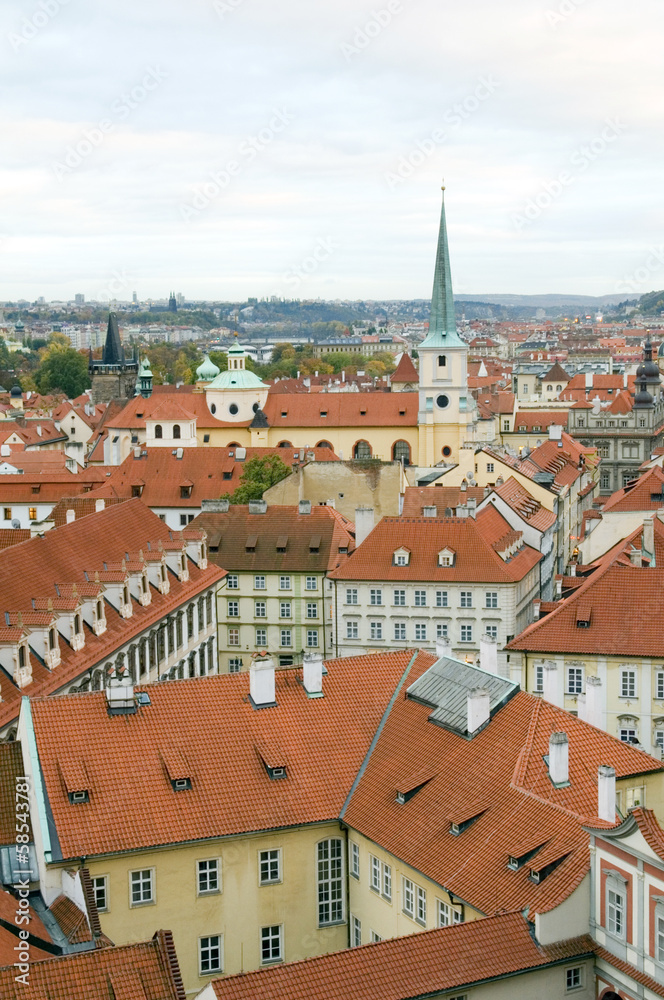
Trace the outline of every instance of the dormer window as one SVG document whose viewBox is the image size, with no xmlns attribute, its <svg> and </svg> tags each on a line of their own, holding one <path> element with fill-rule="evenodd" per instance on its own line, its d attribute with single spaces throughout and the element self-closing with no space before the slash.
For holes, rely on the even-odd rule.
<svg viewBox="0 0 664 1000">
<path fill-rule="evenodd" d="M 581 606 L 577 609 L 576 622 L 576 628 L 589 628 L 591 623 L 591 608 L 588 606 Z"/>
<path fill-rule="evenodd" d="M 188 485 L 180 486 L 180 497 L 184 499 L 185 498 L 190 498 L 192 493 L 192 486 Z"/>
<path fill-rule="evenodd" d="M 408 566 L 410 559 L 410 551 L 405 548 L 400 548 L 393 553 L 393 565 L 398 566 Z"/>
<path fill-rule="evenodd" d="M 174 791 L 190 790 L 192 787 L 191 778 L 185 777 L 181 778 L 174 779 L 171 783 Z"/>
<path fill-rule="evenodd" d="M 276 543 L 276 551 L 281 554 L 285 553 L 287 549 L 288 540 L 288 536 L 278 536 Z"/>
<path fill-rule="evenodd" d="M 129 594 L 129 590 L 127 586 L 124 586 L 123 591 L 123 603 L 127 606 L 130 602 Z"/>
<path fill-rule="evenodd" d="M 74 631 L 76 635 L 80 634 L 82 630 L 81 627 L 81 620 L 80 615 L 76 614 L 74 620 Z"/>
<path fill-rule="evenodd" d="M 132 492 L 132 498 L 141 497 L 143 489 L 143 484 L 133 484 L 131 488 Z"/>
<path fill-rule="evenodd" d="M 20 644 L 18 648 L 18 660 L 19 668 L 23 669 L 26 665 L 26 648 L 24 644 Z"/>
<path fill-rule="evenodd" d="M 79 790 L 77 791 L 69 792 L 68 797 L 71 804 L 83 804 L 89 802 L 89 794 L 87 790 Z"/>
<path fill-rule="evenodd" d="M 266 769 L 269 776 L 272 780 L 284 779 L 287 777 L 286 768 L 284 767 L 268 767 L 266 764 Z"/>
<path fill-rule="evenodd" d="M 453 567 L 455 562 L 455 552 L 449 548 L 445 548 L 438 553 L 438 565 L 441 567 Z"/>
<path fill-rule="evenodd" d="M 148 581 L 146 575 L 142 575 L 141 578 L 141 585 L 143 593 L 147 593 L 148 591 Z"/>
<path fill-rule="evenodd" d="M 544 879 L 560 865 L 564 862 L 569 855 L 568 854 L 564 854 L 545 864 L 539 868 L 531 868 L 528 876 L 530 881 L 536 884 L 540 884 Z"/>
<path fill-rule="evenodd" d="M 54 628 L 50 628 L 48 632 L 48 647 L 51 652 L 56 648 L 56 636 Z"/>
</svg>

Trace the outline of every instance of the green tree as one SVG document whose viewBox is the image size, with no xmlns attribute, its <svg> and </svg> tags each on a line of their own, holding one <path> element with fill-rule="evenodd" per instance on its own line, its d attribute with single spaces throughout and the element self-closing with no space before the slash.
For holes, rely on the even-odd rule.
<svg viewBox="0 0 664 1000">
<path fill-rule="evenodd" d="M 70 399 L 75 398 L 90 386 L 90 381 L 86 356 L 69 347 L 64 350 L 59 346 L 48 351 L 39 368 L 34 374 L 34 380 L 41 393 L 62 392 Z"/>
<path fill-rule="evenodd" d="M 272 455 L 264 458 L 252 458 L 246 464 L 239 485 L 232 495 L 227 493 L 221 498 L 230 500 L 231 504 L 246 504 L 251 500 L 261 500 L 264 492 L 269 488 L 289 475 L 291 470 L 278 455 Z"/>
</svg>

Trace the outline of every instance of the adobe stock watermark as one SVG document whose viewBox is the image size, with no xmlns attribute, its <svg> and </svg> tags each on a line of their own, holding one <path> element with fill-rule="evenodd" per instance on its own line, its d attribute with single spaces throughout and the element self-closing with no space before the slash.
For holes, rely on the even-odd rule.
<svg viewBox="0 0 664 1000">
<path fill-rule="evenodd" d="M 68 146 L 61 160 L 52 161 L 51 169 L 57 180 L 61 181 L 68 176 L 90 157 L 94 151 L 102 145 L 107 135 L 113 132 L 119 122 L 126 121 L 137 108 L 143 104 L 154 91 L 168 78 L 168 74 L 159 66 L 149 67 L 139 82 L 130 89 L 123 92 L 110 106 L 110 114 L 114 117 L 106 117 L 83 131 L 82 137 L 75 143 Z"/>
<path fill-rule="evenodd" d="M 630 274 L 626 275 L 616 283 L 615 291 L 620 293 L 625 292 L 635 292 L 644 286 L 647 282 L 652 281 L 652 276 L 664 268 L 664 245 L 650 247 L 648 254 L 641 266 L 637 268 Z"/>
<path fill-rule="evenodd" d="M 234 178 L 241 174 L 242 170 L 270 145 L 295 119 L 295 115 L 284 108 L 275 108 L 268 123 L 254 135 L 248 136 L 240 142 L 236 156 L 228 161 L 219 169 L 211 172 L 205 182 L 195 186 L 193 197 L 179 206 L 180 216 L 188 224 L 201 215 L 229 186 Z"/>
<path fill-rule="evenodd" d="M 213 0 L 213 8 L 220 19 L 223 19 L 226 15 L 235 11 L 244 3 L 244 0 Z"/>
<path fill-rule="evenodd" d="M 368 48 L 372 41 L 382 33 L 384 29 L 390 25 L 396 16 L 404 12 L 404 8 L 401 0 L 388 0 L 384 8 L 372 10 L 371 15 L 364 24 L 356 25 L 353 33 L 352 42 L 341 42 L 340 49 L 347 62 Z"/>
<path fill-rule="evenodd" d="M 410 151 L 400 157 L 394 169 L 384 173 L 384 180 L 391 191 L 412 177 L 415 172 L 429 157 L 435 153 L 438 147 L 448 141 L 449 133 L 441 128 L 436 128 L 426 137 L 418 141 Z M 461 101 L 456 103 L 442 114 L 442 122 L 455 129 L 464 124 L 496 91 L 501 84 L 490 74 L 480 77 L 474 89 Z"/>
<path fill-rule="evenodd" d="M 311 253 L 296 265 L 291 266 L 288 271 L 284 273 L 283 278 L 284 283 L 295 289 L 307 278 L 317 271 L 322 263 L 329 259 L 335 251 L 341 247 L 329 236 L 325 237 L 319 237 Z"/>
<path fill-rule="evenodd" d="M 562 0 L 555 9 L 550 8 L 545 11 L 545 16 L 549 24 L 554 27 L 570 18 L 586 0 Z"/>
<path fill-rule="evenodd" d="M 569 158 L 570 168 L 561 170 L 555 177 L 544 182 L 540 191 L 533 197 L 528 199 L 520 212 L 512 213 L 511 220 L 514 228 L 518 230 L 524 229 L 542 216 L 585 171 L 594 164 L 627 129 L 626 125 L 617 118 L 608 118 L 600 133 L 573 151 Z"/>
<path fill-rule="evenodd" d="M 30 16 L 23 16 L 18 32 L 10 32 L 7 37 L 10 44 L 16 53 L 24 46 L 28 44 L 40 33 L 42 29 L 48 26 L 59 13 L 63 6 L 68 4 L 71 0 L 39 0 L 37 7 Z"/>
<path fill-rule="evenodd" d="M 130 287 L 136 287 L 136 278 L 129 274 L 124 270 L 113 270 L 110 277 L 106 283 L 96 294 L 93 301 L 106 302 L 111 302 L 119 298 L 121 293 Z"/>
</svg>

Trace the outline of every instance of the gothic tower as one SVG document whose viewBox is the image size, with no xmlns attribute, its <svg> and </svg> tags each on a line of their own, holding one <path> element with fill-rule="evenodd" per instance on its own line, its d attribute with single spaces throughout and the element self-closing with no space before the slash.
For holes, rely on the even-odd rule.
<svg viewBox="0 0 664 1000">
<path fill-rule="evenodd" d="M 92 382 L 91 397 L 92 403 L 107 403 L 114 398 L 127 399 L 134 396 L 139 365 L 135 359 L 127 362 L 120 338 L 117 317 L 112 311 L 109 315 L 106 340 L 103 350 L 101 361 L 94 361 L 90 355 L 89 372 Z"/>
<path fill-rule="evenodd" d="M 418 464 L 423 467 L 431 467 L 443 462 L 449 464 L 458 462 L 464 443 L 473 439 L 476 415 L 475 403 L 467 388 L 467 346 L 457 333 L 452 287 L 444 201 L 443 197 L 434 278 L 429 331 L 427 337 L 419 347 L 419 455 Z"/>
</svg>

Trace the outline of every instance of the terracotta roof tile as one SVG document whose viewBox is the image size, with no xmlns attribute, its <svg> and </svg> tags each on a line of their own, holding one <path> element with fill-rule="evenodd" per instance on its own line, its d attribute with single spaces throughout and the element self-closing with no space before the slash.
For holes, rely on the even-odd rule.
<svg viewBox="0 0 664 1000">
<path fill-rule="evenodd" d="M 269 396 L 264 409 L 271 427 L 308 427 L 321 429 L 321 438 L 324 438 L 323 427 L 356 427 L 358 439 L 362 437 L 362 427 L 391 426 L 417 426 L 419 403 L 419 394 L 415 392 L 386 393 L 358 392 L 354 393 L 307 394 L 288 396 Z"/>
<path fill-rule="evenodd" d="M 401 357 L 396 369 L 391 377 L 392 383 L 414 383 L 418 384 L 419 380 L 419 375 L 410 355 L 404 352 Z"/>
<path fill-rule="evenodd" d="M 71 899 L 62 894 L 53 901 L 50 907 L 52 913 L 70 944 L 81 944 L 92 941 L 92 935 L 85 915 Z"/>
<path fill-rule="evenodd" d="M 14 742 L 4 743 L 0 742 L 0 845 L 9 845 L 15 843 L 16 791 L 16 778 L 25 774 L 20 742 Z M 28 836 L 32 839 L 31 829 Z M 29 814 L 26 821 L 30 823 Z"/>
<path fill-rule="evenodd" d="M 664 473 L 659 466 L 654 466 L 626 487 L 617 491 L 607 498 L 602 507 L 602 513 L 613 511 L 631 511 L 636 510 L 651 511 L 664 507 Z"/>
<path fill-rule="evenodd" d="M 406 487 L 401 517 L 421 517 L 423 506 L 436 506 L 438 517 L 444 517 L 447 509 L 454 511 L 458 505 L 464 505 L 468 499 L 474 499 L 479 504 L 484 498 L 485 492 L 483 487 L 467 487 L 466 491 L 458 487 L 452 487 L 436 484 L 431 487 Z"/>
</svg>

